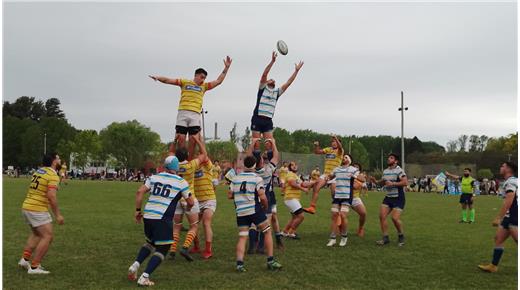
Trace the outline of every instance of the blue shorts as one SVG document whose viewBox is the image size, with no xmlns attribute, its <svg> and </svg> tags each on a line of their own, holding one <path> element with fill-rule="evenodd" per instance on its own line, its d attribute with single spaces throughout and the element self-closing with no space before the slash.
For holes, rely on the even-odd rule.
<svg viewBox="0 0 520 290">
<path fill-rule="evenodd" d="M 160 220 L 148 219 L 144 219 L 144 231 L 147 242 L 154 245 L 165 245 L 173 243 L 173 220 Z"/>
<path fill-rule="evenodd" d="M 404 210 L 405 204 L 405 200 L 404 196 L 392 197 L 387 197 L 389 196 L 385 197 L 382 203 L 384 205 L 385 205 L 391 209 L 397 209 Z"/>
<path fill-rule="evenodd" d="M 352 199 L 350 198 L 346 199 L 342 198 L 333 198 L 332 204 L 335 205 L 333 204 L 341 205 L 339 206 L 344 205 L 351 206 L 352 202 Z"/>
<path fill-rule="evenodd" d="M 473 195 L 474 194 L 468 194 L 462 193 L 464 194 L 461 194 L 459 202 L 462 204 L 472 205 L 473 203 L 472 199 Z"/>
<path fill-rule="evenodd" d="M 251 120 L 251 129 L 252 131 L 256 131 L 262 133 L 270 132 L 273 131 L 273 123 L 271 118 L 261 116 L 253 115 L 252 119 Z"/>
<path fill-rule="evenodd" d="M 509 216 L 511 217 L 504 217 L 500 225 L 502 227 L 505 229 L 509 229 L 511 227 L 517 227 L 517 217 Z"/>
<path fill-rule="evenodd" d="M 250 227 L 252 223 L 253 224 L 258 227 L 261 224 L 267 221 L 267 217 L 264 211 L 259 211 L 257 209 L 255 213 L 250 215 L 237 217 L 237 224 L 239 228 L 242 227 Z"/>
</svg>

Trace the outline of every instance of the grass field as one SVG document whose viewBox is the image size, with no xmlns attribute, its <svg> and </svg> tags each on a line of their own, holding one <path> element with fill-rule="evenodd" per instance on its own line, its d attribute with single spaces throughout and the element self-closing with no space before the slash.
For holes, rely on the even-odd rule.
<svg viewBox="0 0 520 290">
<path fill-rule="evenodd" d="M 380 237 L 377 212 L 384 194 L 375 192 L 363 199 L 369 212 L 366 236 L 362 239 L 353 234 L 357 225 L 357 215 L 351 212 L 350 240 L 346 248 L 326 248 L 329 231 L 329 194 L 322 190 L 317 215 L 307 216 L 299 231 L 302 241 L 286 241 L 286 252 L 276 252 L 275 256 L 285 266 L 282 271 L 273 273 L 265 269 L 265 256 L 246 256 L 247 273 L 234 273 L 235 260 L 236 226 L 232 202 L 226 199 L 225 186 L 219 186 L 218 191 L 218 206 L 214 221 L 214 257 L 207 261 L 199 259 L 190 264 L 181 258 L 174 261 L 166 260 L 152 276 L 157 289 L 199 289 L 203 288 L 224 289 L 299 289 L 303 288 L 316 289 L 346 288 L 351 289 L 410 289 L 414 288 L 429 289 L 517 289 L 517 246 L 510 239 L 506 244 L 499 273 L 493 274 L 481 273 L 476 267 L 477 263 L 490 261 L 495 229 L 491 227 L 491 222 L 501 204 L 498 198 L 485 196 L 476 198 L 476 224 L 458 224 L 460 212 L 457 198 L 421 193 L 408 193 L 406 209 L 403 215 L 407 244 L 401 248 L 397 248 L 395 230 L 391 224 L 391 245 L 381 248 L 373 242 Z M 52 273 L 47 276 L 29 276 L 16 266 L 29 231 L 22 218 L 20 209 L 29 180 L 3 178 L 3 289 L 110 289 L 135 288 L 137 284 L 127 281 L 126 272 L 143 242 L 143 226 L 133 222 L 135 192 L 139 184 L 135 183 L 84 181 L 71 181 L 59 191 L 58 198 L 60 207 L 65 218 L 65 226 L 55 226 L 55 240 L 43 264 Z M 289 215 L 278 194 L 281 225 L 285 225 Z M 308 204 L 308 197 L 304 197 L 303 204 Z"/>
</svg>

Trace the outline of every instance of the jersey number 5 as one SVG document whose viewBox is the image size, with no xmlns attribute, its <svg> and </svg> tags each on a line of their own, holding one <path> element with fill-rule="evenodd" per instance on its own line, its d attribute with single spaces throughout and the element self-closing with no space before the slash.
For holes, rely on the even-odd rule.
<svg viewBox="0 0 520 290">
<path fill-rule="evenodd" d="M 39 185 L 39 180 L 41 177 L 42 176 L 33 175 L 31 182 L 31 189 L 37 189 Z"/>
</svg>

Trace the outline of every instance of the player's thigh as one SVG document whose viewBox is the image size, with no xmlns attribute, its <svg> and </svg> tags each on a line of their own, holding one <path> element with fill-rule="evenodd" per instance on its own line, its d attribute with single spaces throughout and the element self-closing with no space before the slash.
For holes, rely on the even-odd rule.
<svg viewBox="0 0 520 290">
<path fill-rule="evenodd" d="M 510 233 L 509 229 L 507 229 L 501 226 L 498 227 L 495 237 L 495 245 L 497 245 L 498 246 L 503 244 L 508 237 L 509 237 Z"/>
<path fill-rule="evenodd" d="M 34 228 L 33 228 L 35 233 L 36 232 L 38 236 L 43 238 L 46 237 L 52 237 L 53 235 L 53 228 L 52 223 L 47 223 Z"/>
<path fill-rule="evenodd" d="M 263 135 L 264 138 L 267 139 L 274 139 L 273 134 L 273 132 L 271 131 L 267 131 L 269 132 L 264 132 Z"/>
<path fill-rule="evenodd" d="M 509 229 L 510 236 L 512 237 L 515 242 L 517 242 L 517 238 L 518 230 L 517 226 L 510 226 Z"/>
<path fill-rule="evenodd" d="M 252 138 L 259 138 L 261 137 L 261 133 L 258 131 L 252 131 Z"/>
<path fill-rule="evenodd" d="M 199 221 L 199 214 L 197 213 L 189 213 L 188 215 L 187 213 L 187 218 L 189 223 L 191 224 L 189 225 L 196 225 Z"/>
<path fill-rule="evenodd" d="M 383 204 L 380 206 L 379 217 L 382 219 L 386 219 L 386 218 L 389 214 L 391 210 L 387 205 Z"/>
<path fill-rule="evenodd" d="M 174 216 L 173 220 L 176 225 L 178 224 L 182 224 L 183 220 L 183 214 L 177 214 L 177 212 Z"/>
<path fill-rule="evenodd" d="M 211 224 L 211 223 L 214 213 L 211 209 L 204 209 L 201 216 L 202 216 L 202 220 L 204 224 Z"/>
<path fill-rule="evenodd" d="M 403 211 L 397 208 L 394 208 L 391 213 L 392 219 L 395 220 L 399 220 L 401 216 L 402 212 Z"/>
</svg>

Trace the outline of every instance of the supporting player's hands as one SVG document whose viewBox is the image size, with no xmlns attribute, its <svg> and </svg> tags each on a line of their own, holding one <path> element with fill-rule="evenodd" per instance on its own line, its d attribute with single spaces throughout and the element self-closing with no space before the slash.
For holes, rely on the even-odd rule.
<svg viewBox="0 0 520 290">
<path fill-rule="evenodd" d="M 56 223 L 59 225 L 63 225 L 64 223 L 64 217 L 60 214 L 61 215 L 57 215 L 56 218 Z"/>
<path fill-rule="evenodd" d="M 136 211 L 134 215 L 135 221 L 138 224 L 140 224 L 142 220 L 143 216 L 142 212 L 140 211 Z"/>
<path fill-rule="evenodd" d="M 232 60 L 229 56 L 225 56 L 227 57 L 223 60 L 224 62 L 225 67 L 227 70 L 230 66 L 232 62 Z"/>
<path fill-rule="evenodd" d="M 158 77 L 150 75 L 148 76 L 155 81 L 158 81 Z"/>
<path fill-rule="evenodd" d="M 304 63 L 305 62 L 301 61 L 297 64 L 295 64 L 295 71 L 299 72 L 298 71 L 300 70 Z"/>
<path fill-rule="evenodd" d="M 390 187 L 394 186 L 393 185 L 393 182 L 386 180 L 385 182 L 385 186 Z"/>
<path fill-rule="evenodd" d="M 274 50 L 272 53 L 272 57 L 271 62 L 275 63 L 273 62 L 275 62 L 278 55 Z"/>
</svg>

